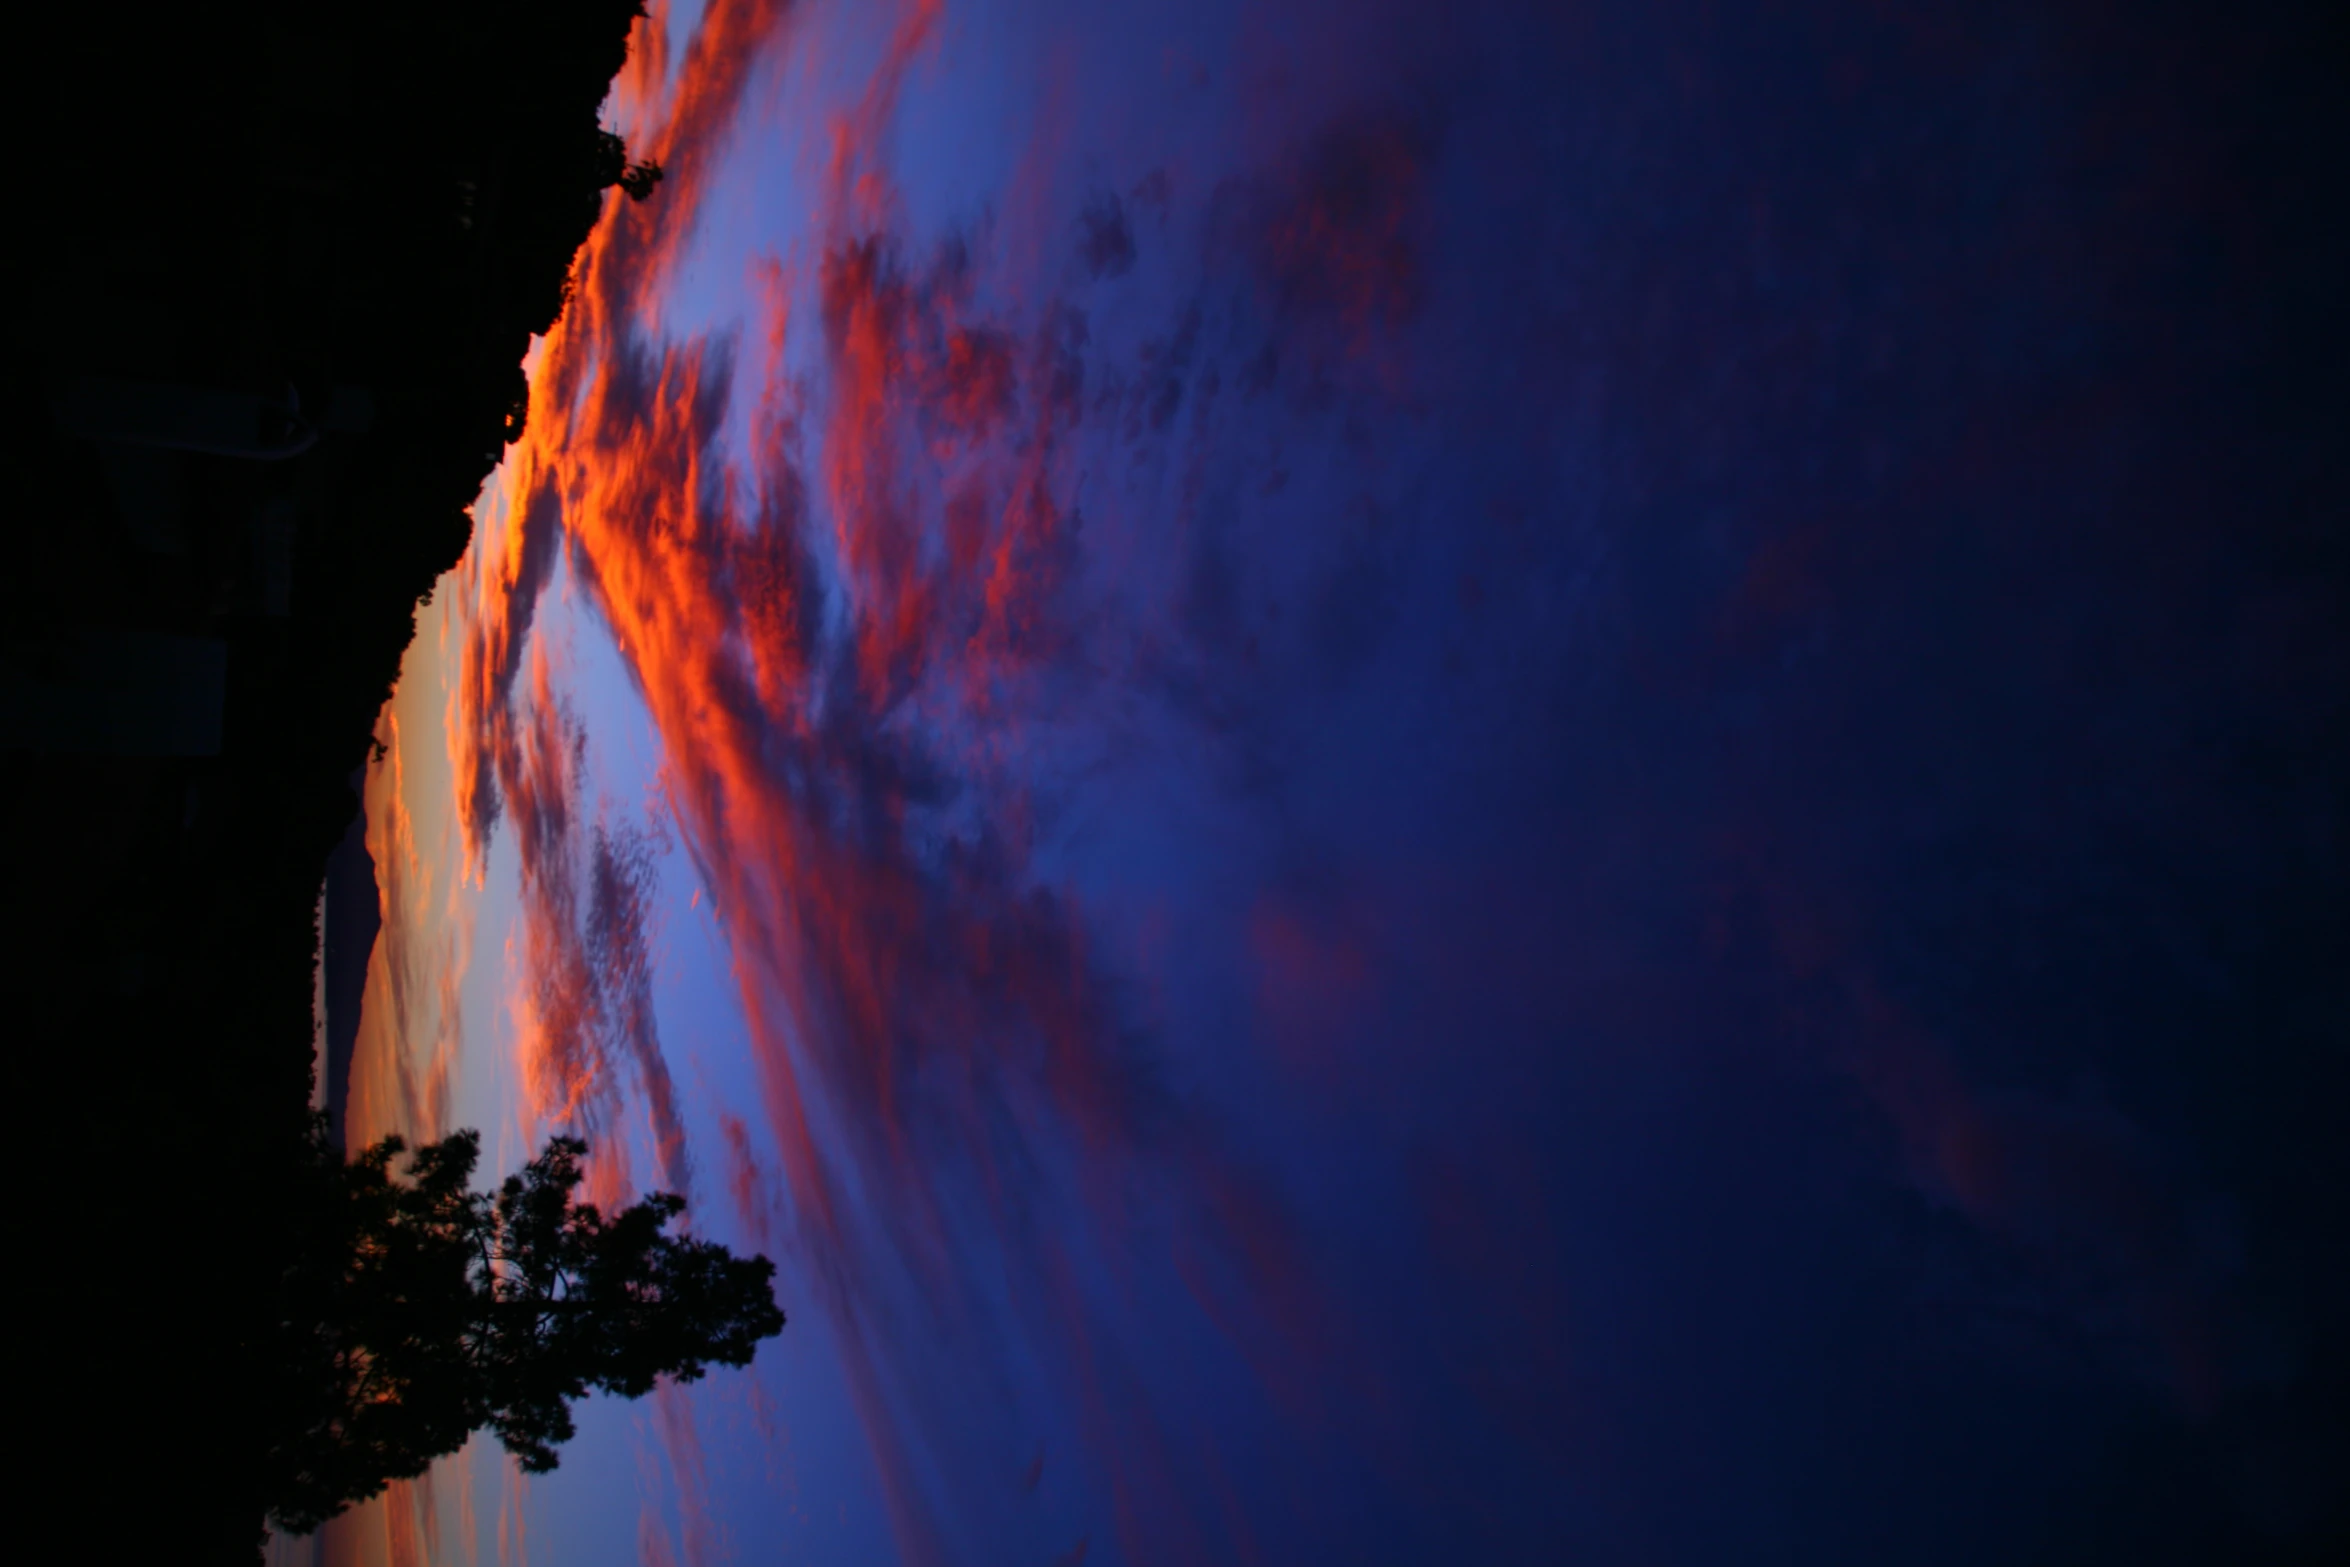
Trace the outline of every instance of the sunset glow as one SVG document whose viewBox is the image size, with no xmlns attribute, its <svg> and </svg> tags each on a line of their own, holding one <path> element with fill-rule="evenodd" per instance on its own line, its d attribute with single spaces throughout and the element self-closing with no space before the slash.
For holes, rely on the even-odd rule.
<svg viewBox="0 0 2350 1567">
<path fill-rule="evenodd" d="M 2054 343 L 1975 283 L 2016 256 L 2137 254 L 2136 208 L 2075 219 L 2016 200 L 1954 250 L 1845 217 L 1882 102 L 1803 58 L 1799 110 L 1737 76 L 1738 36 L 1544 18 L 1527 6 L 1039 4 L 711 0 L 642 18 L 606 115 L 666 176 L 649 202 L 609 195 L 559 326 L 533 347 L 528 424 L 476 506 L 473 545 L 422 611 L 365 790 L 384 913 L 351 1081 L 350 1140 L 482 1126 L 489 1173 L 561 1130 L 590 1138 L 592 1196 L 681 1191 L 698 1229 L 774 1256 L 790 1328 L 747 1373 L 590 1408 L 559 1472 L 524 1482 L 488 1439 L 325 1531 L 334 1561 L 1255 1563 L 1480 1560 L 1705 1561 L 1720 1536 L 1804 1539 L 1814 1493 L 1739 1466 L 1789 1420 L 1822 1472 L 1938 1474 L 1915 1518 L 1958 1519 L 2004 1448 L 1845 1450 L 1822 1414 L 1964 1382 L 1941 1360 L 1858 1362 L 1817 1323 L 1846 1299 L 1878 1302 L 1968 1365 L 1983 1335 L 1934 1316 L 1966 1245 L 1998 1258 L 2017 1317 L 2073 1358 L 2059 1375 L 2166 1410 L 2204 1408 L 2227 1388 L 2240 1302 L 2207 1233 L 2214 1189 L 2105 1078 L 1998 1066 L 2071 1016 L 2033 993 L 1994 1023 L 1941 1000 L 1973 985 L 1895 938 L 1938 892 L 1926 839 L 2005 790 L 2100 804 L 2152 733 L 2041 713 L 2038 671 L 2074 654 L 2065 616 L 2029 598 L 2041 525 L 2005 503 L 2102 415 L 2046 378 L 1975 371 L 1980 343 Z M 1934 621 L 1984 581 L 2020 584 L 1982 667 L 1932 699 Z M 2036 170 L 2165 113 L 2150 91 L 1969 157 Z M 1850 69 L 1927 71 L 1942 45 L 1887 25 Z M 2145 831 L 2199 844 L 2194 812 L 2148 793 Z M 1901 281 L 1863 299 L 1824 292 L 1873 266 Z M 1950 389 L 1929 417 L 1881 411 L 1926 384 Z M 2130 577 L 2112 625 L 2172 588 Z M 2035 761 L 1977 762 L 2029 724 Z M 2044 1445 L 2095 1424 L 2073 1391 Z"/>
</svg>

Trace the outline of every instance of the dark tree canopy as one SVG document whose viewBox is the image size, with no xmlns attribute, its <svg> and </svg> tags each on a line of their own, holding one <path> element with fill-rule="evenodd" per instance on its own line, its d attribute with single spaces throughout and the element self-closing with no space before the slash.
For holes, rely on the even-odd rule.
<svg viewBox="0 0 2350 1567">
<path fill-rule="evenodd" d="M 277 1433 L 268 1462 L 269 1515 L 279 1527 L 304 1532 L 396 1479 L 416 1475 L 486 1425 L 529 1471 L 555 1468 L 558 1446 L 574 1433 L 569 1403 L 595 1390 L 641 1397 L 662 1377 L 693 1382 L 712 1363 L 743 1367 L 786 1320 L 772 1297 L 773 1263 L 666 1229 L 686 1207 L 681 1197 L 658 1193 L 611 1216 L 574 1199 L 587 1144 L 559 1137 L 493 1196 L 470 1189 L 480 1138 L 470 1130 L 418 1149 L 394 1172 L 405 1143 L 390 1137 L 346 1162 L 320 1132 L 313 1138 L 315 1183 L 301 1259 L 285 1278 L 276 1389 Z"/>
<path fill-rule="evenodd" d="M 632 199 L 639 202 L 647 200 L 663 177 L 663 169 L 656 160 L 630 161 L 624 139 L 614 132 L 598 130 L 595 159 L 595 186 L 600 190 L 617 184 Z"/>
</svg>

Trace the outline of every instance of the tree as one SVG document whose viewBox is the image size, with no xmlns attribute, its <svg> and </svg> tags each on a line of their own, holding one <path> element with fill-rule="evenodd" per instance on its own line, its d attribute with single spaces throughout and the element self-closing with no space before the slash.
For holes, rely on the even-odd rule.
<svg viewBox="0 0 2350 1567">
<path fill-rule="evenodd" d="M 664 171 L 656 160 L 645 160 L 630 163 L 616 182 L 633 201 L 641 202 L 649 198 L 663 177 Z"/>
<path fill-rule="evenodd" d="M 773 1263 L 666 1229 L 686 1203 L 660 1192 L 611 1216 L 574 1199 L 587 1144 L 558 1137 L 493 1196 L 470 1189 L 480 1138 L 469 1130 L 415 1150 L 403 1176 L 392 1169 L 406 1144 L 389 1137 L 347 1162 L 330 1147 L 321 1121 L 314 1126 L 298 1256 L 284 1278 L 271 1367 L 274 1435 L 266 1464 L 267 1514 L 280 1528 L 303 1533 L 397 1478 L 413 1477 L 486 1425 L 530 1472 L 550 1470 L 574 1429 L 569 1403 L 596 1390 L 641 1397 L 662 1377 L 690 1383 L 712 1363 L 742 1367 L 786 1321 L 772 1294 Z"/>
<path fill-rule="evenodd" d="M 594 183 L 598 191 L 617 184 L 633 200 L 640 202 L 648 199 L 663 177 L 662 167 L 657 161 L 649 160 L 634 162 L 629 161 L 624 139 L 615 133 L 599 129 L 596 142 Z"/>
</svg>

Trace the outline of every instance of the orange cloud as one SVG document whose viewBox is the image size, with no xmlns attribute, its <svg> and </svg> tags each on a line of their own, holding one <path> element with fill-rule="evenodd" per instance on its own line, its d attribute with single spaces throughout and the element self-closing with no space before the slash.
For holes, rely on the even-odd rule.
<svg viewBox="0 0 2350 1567">
<path fill-rule="evenodd" d="M 792 1254 L 787 1285 L 825 1306 L 906 1559 L 945 1560 L 940 1505 L 911 1446 L 953 1395 L 920 1364 L 937 1325 L 975 1329 L 1008 1271 L 1029 1333 L 1078 1348 L 1099 1454 L 1121 1503 L 1129 1560 L 1213 1557 L 1207 1524 L 1165 1535 L 1195 1461 L 1162 1428 L 1121 1352 L 1088 1331 L 1093 1308 L 1025 1216 L 1038 1202 L 1067 1202 L 1113 1240 L 1137 1221 L 1117 1194 L 1144 1169 L 1203 1200 L 1166 1214 L 1198 1301 L 1291 1409 L 1328 1426 L 1356 1332 L 1265 1183 L 1234 1167 L 1137 1058 L 1074 899 L 1040 879 L 1031 858 L 1031 804 L 1011 765 L 1040 711 L 1037 682 L 1068 667 L 1087 630 L 1067 614 L 1067 586 L 1084 561 L 1067 438 L 1084 413 L 1087 327 L 1071 306 L 992 310 L 967 243 L 915 254 L 895 228 L 898 198 L 880 149 L 906 78 L 939 26 L 937 3 L 907 9 L 866 89 L 831 125 L 813 256 L 756 271 L 755 366 L 721 342 L 658 339 L 659 296 L 780 7 L 715 5 L 683 62 L 652 152 L 670 169 L 658 204 L 610 208 L 578 264 L 579 293 L 541 352 L 527 428 L 505 474 L 505 526 L 481 542 L 450 724 L 463 831 L 476 858 L 502 818 L 519 853 L 524 927 L 515 1004 L 527 1093 L 542 1118 L 610 1123 L 627 1073 L 664 1129 L 679 1125 L 653 1029 L 638 940 L 647 887 L 622 863 L 606 874 L 580 786 L 581 741 L 530 623 L 559 553 L 610 632 L 661 742 L 663 801 L 715 907 L 731 960 L 777 1169 L 760 1168 L 741 1123 L 723 1123 L 728 1187 L 746 1224 Z M 1281 252 L 1350 324 L 1400 309 L 1387 207 L 1300 223 Z M 1262 932 L 1269 963 L 1294 967 L 1341 1012 L 1362 987 L 1362 957 L 1338 939 L 1273 922 Z M 719 442 L 739 394 L 755 396 L 748 445 L 732 457 Z M 977 1257 L 960 1229 L 972 1201 L 984 1206 L 1000 1256 Z M 665 1180 L 682 1182 L 683 1132 L 661 1131 Z"/>
</svg>

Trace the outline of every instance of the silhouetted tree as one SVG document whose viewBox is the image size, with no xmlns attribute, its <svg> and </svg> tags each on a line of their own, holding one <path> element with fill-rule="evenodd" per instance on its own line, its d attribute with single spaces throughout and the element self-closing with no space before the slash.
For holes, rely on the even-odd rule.
<svg viewBox="0 0 2350 1567">
<path fill-rule="evenodd" d="M 534 1473 L 556 1467 L 558 1445 L 574 1434 L 569 1402 L 597 1390 L 641 1397 L 662 1377 L 693 1382 L 710 1363 L 743 1367 L 786 1320 L 772 1297 L 773 1264 L 763 1257 L 736 1257 L 720 1244 L 666 1232 L 685 1202 L 659 1193 L 612 1216 L 574 1199 L 587 1144 L 560 1137 L 492 1196 L 469 1188 L 480 1140 L 469 1130 L 415 1150 L 402 1177 L 392 1167 L 406 1145 L 389 1137 L 347 1162 L 330 1148 L 321 1126 L 311 1139 L 315 1162 L 302 1255 L 286 1277 L 274 1370 L 276 1434 L 266 1462 L 267 1513 L 279 1527 L 303 1533 L 397 1478 L 414 1476 L 486 1425 Z"/>
<path fill-rule="evenodd" d="M 663 177 L 663 169 L 657 161 L 647 160 L 631 163 L 617 182 L 630 198 L 640 202 L 648 198 Z"/>
<path fill-rule="evenodd" d="M 651 161 L 629 162 L 624 139 L 614 132 L 598 130 L 597 140 L 595 184 L 598 190 L 618 184 L 630 198 L 640 202 L 648 198 L 664 176 L 659 162 Z"/>
</svg>

